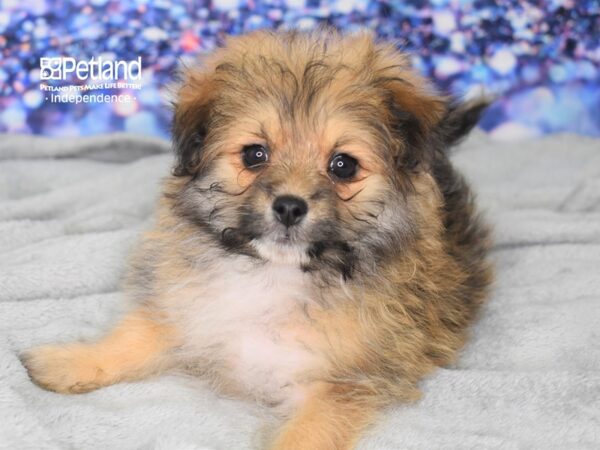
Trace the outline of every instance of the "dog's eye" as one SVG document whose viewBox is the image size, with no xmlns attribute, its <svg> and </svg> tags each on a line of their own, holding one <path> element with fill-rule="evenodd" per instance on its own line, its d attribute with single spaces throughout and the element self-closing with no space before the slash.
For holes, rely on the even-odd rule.
<svg viewBox="0 0 600 450">
<path fill-rule="evenodd" d="M 347 154 L 336 154 L 331 160 L 329 164 L 329 172 L 339 179 L 349 179 L 353 177 L 356 173 L 358 165 L 358 161 L 354 158 Z"/>
<path fill-rule="evenodd" d="M 251 168 L 259 166 L 267 162 L 269 157 L 267 149 L 263 146 L 258 144 L 252 144 L 244 147 L 242 151 L 243 161 L 246 167 Z"/>
</svg>

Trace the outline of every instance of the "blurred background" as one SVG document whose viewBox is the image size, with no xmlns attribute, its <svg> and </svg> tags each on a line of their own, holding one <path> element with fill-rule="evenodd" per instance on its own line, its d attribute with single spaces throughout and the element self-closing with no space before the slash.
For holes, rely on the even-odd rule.
<svg viewBox="0 0 600 450">
<path fill-rule="evenodd" d="M 342 0 L 330 2 L 313 0 L 261 1 L 226 0 L 220 1 L 76 0 L 70 1 L 0 0 L 0 131 L 58 136 L 87 135 L 120 131 L 168 137 L 170 113 L 166 86 L 180 60 L 193 60 L 196 55 L 211 50 L 228 34 L 238 34 L 261 28 L 291 28 L 310 29 L 323 22 L 349 31 L 367 27 L 383 38 L 397 40 L 400 47 L 412 52 L 414 65 L 423 73 L 433 78 L 441 90 L 459 96 L 470 97 L 481 89 L 500 96 L 481 121 L 481 127 L 497 139 L 510 139 L 565 131 L 600 137 L 600 0 L 414 0 L 392 1 Z M 51 103 L 40 90 L 40 57 L 70 56 L 82 61 L 92 58 L 135 60 L 141 55 L 143 71 L 140 91 L 130 92 L 136 99 L 126 103 Z M 109 90 L 107 94 L 128 93 L 127 89 Z"/>
</svg>

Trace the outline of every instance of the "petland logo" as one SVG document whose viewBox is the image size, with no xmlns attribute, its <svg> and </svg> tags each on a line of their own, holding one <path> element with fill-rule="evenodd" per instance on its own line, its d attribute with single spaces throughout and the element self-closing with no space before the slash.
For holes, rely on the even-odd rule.
<svg viewBox="0 0 600 450">
<path fill-rule="evenodd" d="M 122 105 L 119 110 L 123 114 L 133 111 L 137 108 L 136 103 L 137 99 L 133 93 L 142 89 L 142 61 L 140 56 L 137 60 L 125 61 L 119 60 L 115 61 L 92 57 L 89 61 L 78 61 L 72 57 L 41 57 L 40 62 L 40 88 L 45 94 L 45 100 L 54 103 L 118 103 Z M 61 82 L 67 80 L 66 84 Z"/>
<path fill-rule="evenodd" d="M 65 80 L 69 79 L 73 76 L 82 81 L 90 80 L 95 81 L 111 81 L 119 79 L 130 81 L 141 80 L 142 72 L 141 56 L 137 60 L 129 61 L 116 60 L 118 61 L 104 60 L 100 57 L 96 59 L 93 57 L 87 61 L 78 61 L 72 57 L 42 57 L 40 60 L 40 80 Z"/>
</svg>

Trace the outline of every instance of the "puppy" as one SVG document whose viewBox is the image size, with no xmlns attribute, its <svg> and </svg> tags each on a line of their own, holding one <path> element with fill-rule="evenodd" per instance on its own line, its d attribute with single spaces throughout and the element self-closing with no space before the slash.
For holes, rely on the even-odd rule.
<svg viewBox="0 0 600 450">
<path fill-rule="evenodd" d="M 392 402 L 416 400 L 419 380 L 437 366 L 450 363 L 465 340 L 467 327 L 485 297 L 492 273 L 486 259 L 489 234 L 476 215 L 470 190 L 451 165 L 446 151 L 474 126 L 486 102 L 458 105 L 439 95 L 409 66 L 408 58 L 390 45 L 375 42 L 369 34 L 343 36 L 324 30 L 309 34 L 262 32 L 232 38 L 199 66 L 185 69 L 174 106 L 173 137 L 176 161 L 172 175 L 166 178 L 153 229 L 144 235 L 130 264 L 124 292 L 132 306 L 119 324 L 99 342 L 39 347 L 22 357 L 34 383 L 59 393 L 81 393 L 118 382 L 136 380 L 173 368 L 183 368 L 207 378 L 220 392 L 273 406 L 285 420 L 267 448 L 305 450 L 351 449 L 381 409 Z"/>
</svg>

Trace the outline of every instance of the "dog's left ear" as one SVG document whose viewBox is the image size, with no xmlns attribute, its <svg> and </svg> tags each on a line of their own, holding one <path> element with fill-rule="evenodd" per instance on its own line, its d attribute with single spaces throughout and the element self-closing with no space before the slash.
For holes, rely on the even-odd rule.
<svg viewBox="0 0 600 450">
<path fill-rule="evenodd" d="M 480 119 L 482 114 L 492 101 L 490 97 L 480 97 L 463 103 L 455 102 L 450 103 L 446 113 L 442 119 L 435 127 L 433 131 L 435 136 L 438 141 L 444 148 L 448 148 L 457 144 L 476 126 Z"/>
<path fill-rule="evenodd" d="M 415 107 L 415 102 L 399 102 L 397 95 L 391 107 L 394 120 L 394 130 L 404 144 L 398 162 L 399 167 L 411 170 L 429 165 L 434 157 L 436 151 L 447 149 L 459 143 L 477 124 L 483 112 L 492 101 L 488 98 L 481 98 L 463 103 L 452 101 L 447 98 L 433 95 L 415 95 L 419 107 Z M 400 98 L 406 98 L 406 92 Z"/>
<path fill-rule="evenodd" d="M 415 76 L 414 82 L 406 83 L 396 80 L 390 88 L 391 95 L 388 108 L 390 113 L 392 132 L 401 144 L 396 163 L 398 168 L 412 171 L 428 165 L 432 157 L 432 137 L 434 132 L 440 125 L 447 114 L 447 100 L 443 97 L 430 93 L 426 86 L 419 87 L 418 80 Z"/>
</svg>

